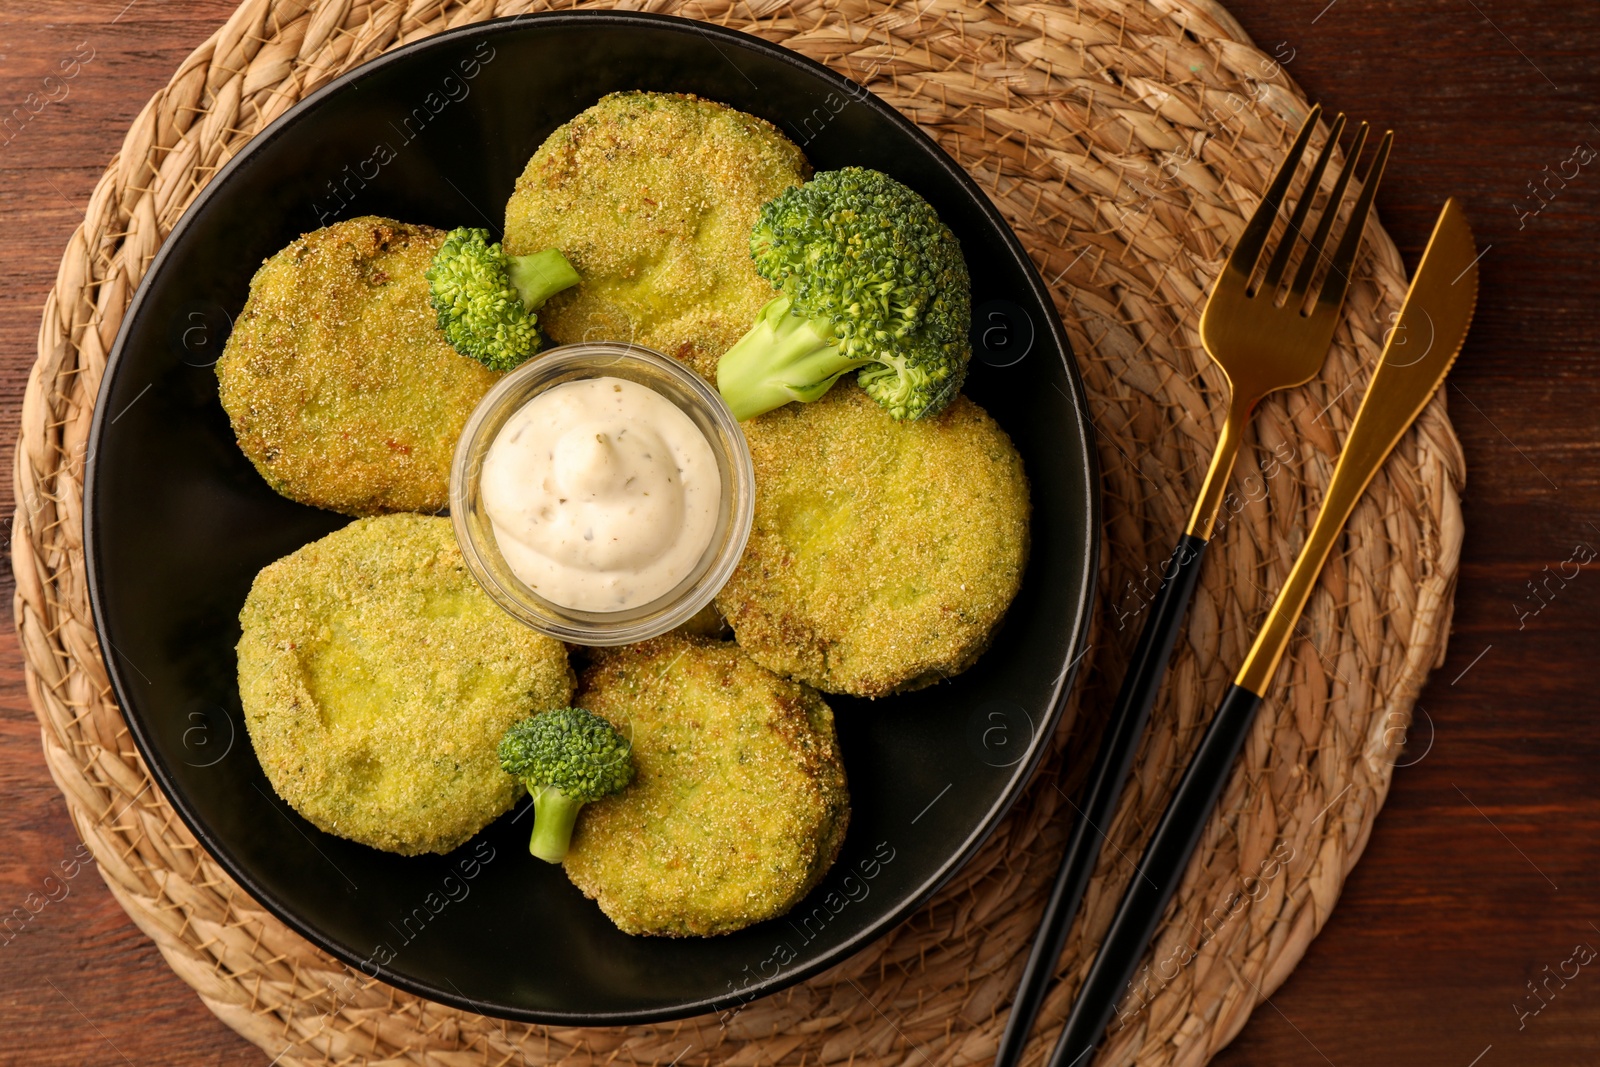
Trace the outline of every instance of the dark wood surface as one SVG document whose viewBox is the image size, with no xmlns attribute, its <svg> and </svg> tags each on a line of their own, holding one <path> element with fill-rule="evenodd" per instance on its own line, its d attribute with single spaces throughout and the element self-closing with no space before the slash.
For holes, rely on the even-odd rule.
<svg viewBox="0 0 1600 1067">
<path fill-rule="evenodd" d="M 1485 253 L 1477 322 L 1450 384 L 1450 408 L 1468 456 L 1467 534 L 1449 657 L 1420 700 L 1425 713 L 1370 843 L 1329 924 L 1285 987 L 1262 1006 L 1219 1065 L 1592 1065 L 1600 1061 L 1600 959 L 1561 985 L 1551 977 L 1582 943 L 1600 950 L 1600 562 L 1559 587 L 1535 616 L 1530 592 L 1584 543 L 1600 552 L 1600 345 L 1594 334 L 1599 306 L 1600 157 L 1564 185 L 1540 186 L 1583 144 L 1600 145 L 1600 6 L 1515 0 L 1333 1 L 1231 0 L 1230 8 L 1263 48 L 1293 57 L 1289 71 L 1315 100 L 1399 132 L 1378 208 L 1412 265 L 1445 195 L 1462 196 Z M 0 109 L 8 113 L 83 45 L 94 50 L 66 91 L 0 149 L 0 461 L 7 472 L 44 295 L 93 185 L 146 98 L 232 10 L 228 0 L 7 0 L 0 9 Z M 0 1064 L 263 1064 L 267 1059 L 207 1012 L 87 868 L 0 953 Z M 10 829 L 0 850 L 0 912 L 20 903 L 78 846 L 64 803 L 45 770 L 14 631 L 0 629 L 0 793 Z"/>
</svg>

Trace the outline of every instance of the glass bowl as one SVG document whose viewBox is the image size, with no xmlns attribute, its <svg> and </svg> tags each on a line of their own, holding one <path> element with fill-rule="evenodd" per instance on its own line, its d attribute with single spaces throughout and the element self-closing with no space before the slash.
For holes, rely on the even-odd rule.
<svg viewBox="0 0 1600 1067">
<path fill-rule="evenodd" d="M 467 422 L 454 454 L 450 484 L 450 510 L 455 533 L 470 572 L 493 600 L 520 622 L 546 635 L 573 644 L 597 646 L 619 645 L 643 640 L 679 626 L 707 605 L 730 577 L 745 548 L 753 521 L 754 473 L 748 449 L 741 427 L 717 392 L 699 376 L 675 360 L 648 349 L 627 343 L 597 342 L 560 346 L 537 356 L 505 376 L 482 399 Z M 618 377 L 650 388 L 677 406 L 704 435 L 716 459 L 721 487 L 719 514 L 711 540 L 692 570 L 672 590 L 643 605 L 606 612 L 580 610 L 553 603 L 532 590 L 515 575 L 500 553 L 479 486 L 483 460 L 504 424 L 536 395 L 565 382 L 600 377 Z"/>
</svg>

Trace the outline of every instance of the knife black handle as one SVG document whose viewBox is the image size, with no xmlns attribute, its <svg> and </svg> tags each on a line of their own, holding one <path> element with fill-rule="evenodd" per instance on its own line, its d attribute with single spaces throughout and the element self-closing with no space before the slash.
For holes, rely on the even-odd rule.
<svg viewBox="0 0 1600 1067">
<path fill-rule="evenodd" d="M 1091 774 L 1077 805 L 1077 817 L 1016 994 L 995 1061 L 996 1067 L 1013 1067 L 1020 1059 L 1051 982 L 1066 939 L 1098 859 L 1105 831 L 1115 810 L 1168 665 L 1170 655 L 1195 589 L 1208 541 L 1186 534 L 1167 561 L 1160 586 L 1145 611 L 1145 620 L 1104 733 Z"/>
<path fill-rule="evenodd" d="M 1049 1063 L 1049 1067 L 1086 1067 L 1123 994 L 1128 987 L 1170 901 L 1176 890 L 1251 726 L 1262 697 L 1235 684 L 1228 691 L 1165 810 L 1087 976 Z"/>
</svg>

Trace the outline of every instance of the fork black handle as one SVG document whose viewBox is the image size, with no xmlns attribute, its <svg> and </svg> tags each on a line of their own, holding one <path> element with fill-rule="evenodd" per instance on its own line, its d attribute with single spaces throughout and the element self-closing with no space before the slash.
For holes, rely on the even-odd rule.
<svg viewBox="0 0 1600 1067">
<path fill-rule="evenodd" d="M 1051 982 L 1066 939 L 1100 854 L 1105 831 L 1115 810 L 1169 662 L 1171 652 L 1194 593 L 1208 541 L 1186 533 L 1166 563 L 1160 587 L 1149 604 L 1143 626 L 1104 733 L 1091 774 L 1078 803 L 1078 814 L 1024 970 L 995 1060 L 996 1067 L 1013 1067 L 1019 1061 Z"/>
<path fill-rule="evenodd" d="M 1262 696 L 1235 684 L 1228 690 L 1165 811 L 1141 859 L 1140 866 L 1108 930 L 1051 1057 L 1048 1067 L 1085 1067 L 1133 977 L 1187 866 L 1252 724 Z"/>
</svg>

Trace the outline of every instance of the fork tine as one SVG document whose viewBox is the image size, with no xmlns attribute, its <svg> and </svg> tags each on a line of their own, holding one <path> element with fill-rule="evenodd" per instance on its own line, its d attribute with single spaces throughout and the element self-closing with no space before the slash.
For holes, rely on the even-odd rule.
<svg viewBox="0 0 1600 1067">
<path fill-rule="evenodd" d="M 1338 143 L 1346 122 L 1346 115 L 1339 113 L 1331 126 L 1327 140 L 1320 151 L 1283 236 L 1266 272 L 1261 288 L 1271 296 L 1275 295 L 1299 237 L 1307 215 L 1314 200 L 1333 150 Z"/>
<path fill-rule="evenodd" d="M 1302 303 L 1313 275 L 1321 259 L 1330 232 L 1340 212 L 1345 192 L 1364 147 L 1369 131 L 1369 124 L 1363 121 L 1358 128 L 1355 140 L 1337 179 L 1296 275 L 1290 291 L 1288 305 L 1297 307 Z"/>
<path fill-rule="evenodd" d="M 1317 298 L 1318 306 L 1331 303 L 1335 306 L 1341 304 L 1350 284 L 1354 263 L 1377 188 L 1383 177 L 1386 163 L 1393 142 L 1393 130 L 1385 132 L 1376 153 L 1362 180 L 1362 190 L 1342 236 L 1327 276 Z"/>
<path fill-rule="evenodd" d="M 1281 163 L 1268 189 L 1245 228 L 1226 265 L 1226 269 L 1240 271 L 1247 279 L 1253 273 L 1289 185 L 1303 156 L 1321 112 L 1319 104 L 1312 107 L 1289 151 Z"/>
</svg>

